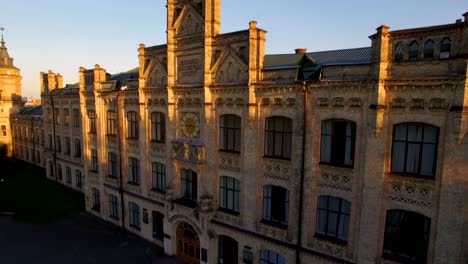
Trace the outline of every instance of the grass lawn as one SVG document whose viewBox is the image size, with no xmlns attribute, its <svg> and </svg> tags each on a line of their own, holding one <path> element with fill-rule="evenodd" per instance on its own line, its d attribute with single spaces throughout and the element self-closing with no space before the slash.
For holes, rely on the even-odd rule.
<svg viewBox="0 0 468 264">
<path fill-rule="evenodd" d="M 57 220 L 65 216 L 77 213 L 84 211 L 84 199 L 82 194 L 73 191 L 46 179 L 44 169 L 22 161 L 0 157 L 0 212 L 13 212 L 15 221 L 37 224 L 46 224 Z"/>
</svg>

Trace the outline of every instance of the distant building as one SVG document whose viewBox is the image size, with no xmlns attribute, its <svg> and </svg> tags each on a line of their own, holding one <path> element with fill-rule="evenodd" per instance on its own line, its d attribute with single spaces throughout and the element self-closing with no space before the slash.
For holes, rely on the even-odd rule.
<svg viewBox="0 0 468 264">
<path fill-rule="evenodd" d="M 41 73 L 42 108 L 44 112 L 45 148 L 44 157 L 48 176 L 55 179 L 64 166 L 82 172 L 87 211 L 159 245 L 170 255 L 176 255 L 186 263 L 465 263 L 468 259 L 468 146 L 468 15 L 452 24 L 393 31 L 383 25 L 370 37 L 371 47 L 315 52 L 298 49 L 292 54 L 265 55 L 266 32 L 251 21 L 247 30 L 220 34 L 220 0 L 167 0 L 167 43 L 159 46 L 139 46 L 139 68 L 112 76 L 98 65 L 91 69 L 80 68 L 79 84 L 61 88 L 61 76 L 52 72 Z M 67 148 L 67 137 L 70 142 L 80 142 L 80 156 L 73 156 L 73 147 Z"/>
</svg>

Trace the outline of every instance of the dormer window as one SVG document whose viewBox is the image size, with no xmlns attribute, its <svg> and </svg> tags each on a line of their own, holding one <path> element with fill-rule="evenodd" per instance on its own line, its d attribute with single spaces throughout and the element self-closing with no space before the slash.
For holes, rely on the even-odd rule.
<svg viewBox="0 0 468 264">
<path fill-rule="evenodd" d="M 396 44 L 394 52 L 394 60 L 398 62 L 403 60 L 404 51 L 404 47 L 402 43 L 400 42 Z"/>
<path fill-rule="evenodd" d="M 445 38 L 441 41 L 440 48 L 440 59 L 447 59 L 450 57 L 451 53 L 451 41 L 449 38 Z"/>
<path fill-rule="evenodd" d="M 433 41 L 430 39 L 426 41 L 424 45 L 424 59 L 433 59 L 434 57 L 434 41 Z"/>
<path fill-rule="evenodd" d="M 414 41 L 410 44 L 409 49 L 409 60 L 412 61 L 418 60 L 419 44 L 415 41 Z"/>
</svg>

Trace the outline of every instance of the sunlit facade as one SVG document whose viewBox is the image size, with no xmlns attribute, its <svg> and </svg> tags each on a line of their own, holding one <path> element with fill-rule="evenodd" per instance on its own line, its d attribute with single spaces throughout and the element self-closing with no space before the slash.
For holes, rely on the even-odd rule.
<svg viewBox="0 0 468 264">
<path fill-rule="evenodd" d="M 58 164 L 73 164 L 82 171 L 87 211 L 159 245 L 170 255 L 176 255 L 187 263 L 465 263 L 468 259 L 467 194 L 468 144 L 468 80 L 468 13 L 452 24 L 393 31 L 386 26 L 380 26 L 370 38 L 370 47 L 318 52 L 297 49 L 291 54 L 265 55 L 266 32 L 251 21 L 247 30 L 220 34 L 220 0 L 167 0 L 167 43 L 159 46 L 139 46 L 139 68 L 111 76 L 99 64 L 91 69 L 80 68 L 78 85 L 50 89 L 51 83 L 60 83 L 60 77 L 49 71 L 42 95 L 46 149 L 50 145 L 47 162 L 53 161 L 48 173 L 56 171 Z M 59 138 L 81 139 L 82 146 L 81 159 L 69 159 L 47 142 Z M 66 108 L 69 113 L 78 108 L 81 122 L 75 130 L 65 125 Z"/>
</svg>

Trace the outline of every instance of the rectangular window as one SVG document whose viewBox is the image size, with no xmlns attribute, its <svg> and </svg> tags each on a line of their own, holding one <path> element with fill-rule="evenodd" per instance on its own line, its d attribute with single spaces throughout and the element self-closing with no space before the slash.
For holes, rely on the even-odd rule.
<svg viewBox="0 0 468 264">
<path fill-rule="evenodd" d="M 136 203 L 132 202 L 130 202 L 129 205 L 130 227 L 134 228 L 135 229 L 140 230 L 140 208 Z"/>
<path fill-rule="evenodd" d="M 234 178 L 230 177 L 222 176 L 220 180 L 220 208 L 230 211 L 235 212 L 240 212 L 240 181 Z"/>
<path fill-rule="evenodd" d="M 58 180 L 62 180 L 63 179 L 62 170 L 61 164 L 57 164 L 57 170 Z"/>
<path fill-rule="evenodd" d="M 96 172 L 98 171 L 98 157 L 97 150 L 95 149 L 91 149 L 91 171 Z"/>
<path fill-rule="evenodd" d="M 69 126 L 70 117 L 69 110 L 65 108 L 64 111 L 64 124 L 65 126 Z"/>
<path fill-rule="evenodd" d="M 1 136 L 7 136 L 7 132 L 6 127 L 5 125 L 1 125 L 1 129 L 0 127 L 1 132 Z"/>
<path fill-rule="evenodd" d="M 119 211 L 118 200 L 117 196 L 110 194 L 109 197 L 109 208 L 110 218 L 117 220 L 119 219 Z"/>
<path fill-rule="evenodd" d="M 110 152 L 108 154 L 108 176 L 115 178 L 117 177 L 117 157 L 116 153 Z"/>
<path fill-rule="evenodd" d="M 266 119 L 265 130 L 265 140 L 264 144 L 265 150 L 265 156 L 267 157 L 285 159 L 291 159 L 292 141 L 292 120 L 288 118 L 284 117 L 271 117 Z"/>
<path fill-rule="evenodd" d="M 184 169 L 183 168 L 181 172 L 182 174 L 182 197 L 190 200 L 195 201 L 197 200 L 197 173 L 191 170 Z"/>
<path fill-rule="evenodd" d="M 72 184 L 72 176 L 71 169 L 70 167 L 66 167 L 66 183 L 68 184 Z"/>
<path fill-rule="evenodd" d="M 165 140 L 165 117 L 164 113 L 160 112 L 154 112 L 152 113 L 151 114 L 151 140 L 158 142 L 164 142 Z"/>
<path fill-rule="evenodd" d="M 138 121 L 138 113 L 133 111 L 131 111 L 127 113 L 128 131 L 128 138 L 134 139 L 138 139 L 139 130 Z"/>
<path fill-rule="evenodd" d="M 82 185 L 82 178 L 81 171 L 79 170 L 75 170 L 76 183 L 76 187 L 80 189 L 81 189 Z"/>
<path fill-rule="evenodd" d="M 98 189 L 94 188 L 92 188 L 92 193 L 93 199 L 92 210 L 97 211 L 95 212 L 100 212 L 100 194 Z"/>
<path fill-rule="evenodd" d="M 349 227 L 351 204 L 347 201 L 340 198 L 335 197 L 331 196 L 319 196 L 318 202 L 317 215 L 316 235 L 319 237 L 330 240 L 337 243 L 345 244 L 348 239 Z"/>
<path fill-rule="evenodd" d="M 263 204 L 263 220 L 270 223 L 284 225 L 288 225 L 288 218 L 289 196 L 289 191 L 286 189 L 278 186 L 268 185 L 264 185 Z"/>
<path fill-rule="evenodd" d="M 438 127 L 421 123 L 402 123 L 394 126 L 392 152 L 392 172 L 403 173 L 411 175 L 426 177 L 431 177 L 435 176 L 437 158 L 437 154 L 439 130 Z"/>
<path fill-rule="evenodd" d="M 81 158 L 81 144 L 80 139 L 75 139 L 74 144 L 74 156 L 77 158 Z"/>
<path fill-rule="evenodd" d="M 117 133 L 117 113 L 113 111 L 107 111 L 107 135 L 116 135 Z"/>
<path fill-rule="evenodd" d="M 55 116 L 55 123 L 56 125 L 60 125 L 60 112 L 59 108 L 55 108 L 55 114 L 54 112 Z"/>
<path fill-rule="evenodd" d="M 155 211 L 153 211 L 153 236 L 154 238 L 162 241 L 164 238 L 163 222 L 164 216 L 162 213 Z"/>
<path fill-rule="evenodd" d="M 220 149 L 223 151 L 236 152 L 240 152 L 241 140 L 241 117 L 234 115 L 222 115 L 220 118 Z"/>
<path fill-rule="evenodd" d="M 49 149 L 52 150 L 53 148 L 53 138 L 51 134 L 48 134 L 48 141 Z"/>
<path fill-rule="evenodd" d="M 347 120 L 331 119 L 333 120 L 328 120 L 322 121 L 321 136 L 321 162 L 332 165 L 341 166 L 353 166 L 354 162 L 355 136 L 355 123 Z"/>
<path fill-rule="evenodd" d="M 153 190 L 160 192 L 165 192 L 166 190 L 166 169 L 164 164 L 157 162 L 153 162 L 152 165 L 152 169 L 153 187 L 152 185 Z"/>
<path fill-rule="evenodd" d="M 130 178 L 130 183 L 135 184 L 140 184 L 139 165 L 139 160 L 135 158 L 131 157 L 129 159 Z"/>
<path fill-rule="evenodd" d="M 94 110 L 90 110 L 88 111 L 89 127 L 89 133 L 94 134 L 95 134 L 97 130 L 96 127 L 96 112 Z"/>
<path fill-rule="evenodd" d="M 69 137 L 65 137 L 65 153 L 66 155 L 70 155 L 71 151 L 70 139 Z"/>
<path fill-rule="evenodd" d="M 61 138 L 60 136 L 56 136 L 56 143 L 55 141 L 56 147 L 56 152 L 60 153 L 62 150 L 62 145 Z"/>
<path fill-rule="evenodd" d="M 273 251 L 267 250 L 261 250 L 260 259 L 260 264 L 286 264 L 285 257 Z"/>
<path fill-rule="evenodd" d="M 73 127 L 77 128 L 80 127 L 80 113 L 78 109 L 73 109 Z"/>
</svg>

